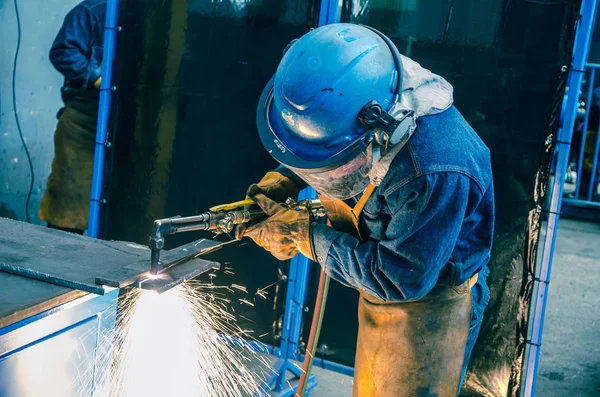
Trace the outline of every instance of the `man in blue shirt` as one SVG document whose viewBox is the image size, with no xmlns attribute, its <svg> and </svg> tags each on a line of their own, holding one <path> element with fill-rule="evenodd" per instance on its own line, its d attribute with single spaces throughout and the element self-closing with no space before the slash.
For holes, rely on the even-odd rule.
<svg viewBox="0 0 600 397">
<path fill-rule="evenodd" d="M 39 215 L 50 227 L 82 234 L 87 227 L 87 221 L 93 162 L 101 72 L 106 4 L 106 0 L 84 0 L 68 13 L 50 51 L 50 59 L 53 65 L 64 77 L 64 84 L 61 90 L 61 95 L 65 106 L 59 111 L 54 140 L 55 144 L 55 155 L 47 185 L 40 207 Z"/>
<path fill-rule="evenodd" d="M 248 236 L 282 261 L 300 253 L 318 262 L 330 277 L 359 291 L 359 331 L 355 367 L 354 396 L 454 396 L 459 393 L 490 294 L 486 282 L 495 218 L 490 152 L 453 105 L 453 89 L 448 82 L 400 54 L 389 38 L 371 28 L 348 24 L 334 24 L 315 29 L 290 45 L 276 72 L 262 94 L 257 114 L 258 131 L 264 146 L 281 165 L 247 191 L 270 217 L 264 221 L 237 231 L 238 237 Z M 331 222 L 327 225 L 315 223 L 307 212 L 291 210 L 279 204 L 309 184 L 317 190 Z"/>
</svg>

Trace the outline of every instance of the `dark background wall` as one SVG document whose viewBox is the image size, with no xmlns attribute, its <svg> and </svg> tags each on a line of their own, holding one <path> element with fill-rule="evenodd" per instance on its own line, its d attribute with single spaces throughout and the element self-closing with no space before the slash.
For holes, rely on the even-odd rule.
<svg viewBox="0 0 600 397">
<path fill-rule="evenodd" d="M 242 199 L 246 188 L 275 164 L 262 148 L 255 129 L 255 111 L 260 92 L 275 69 L 286 44 L 315 26 L 317 2 L 268 0 L 211 2 L 207 0 L 165 1 L 122 0 L 117 75 L 117 98 L 113 120 L 112 171 L 104 224 L 106 238 L 145 242 L 153 220 L 165 216 L 198 214 L 212 205 Z M 455 87 L 455 104 L 491 149 L 497 202 L 497 223 L 490 278 L 492 298 L 474 355 L 466 393 L 498 396 L 517 393 L 508 380 L 518 381 L 529 294 L 529 282 L 535 257 L 540 192 L 544 189 L 548 152 L 545 139 L 555 131 L 554 118 L 562 95 L 564 76 L 561 67 L 569 64 L 579 1 L 451 0 L 351 0 L 343 1 L 342 20 L 371 25 L 389 35 L 402 52 L 449 80 Z M 321 339 L 320 357 L 352 365 L 356 333 L 356 292 L 333 282 Z M 245 284 L 251 293 L 278 280 L 278 270 L 287 268 L 251 244 L 224 249 L 215 257 L 235 270 L 235 276 L 220 275 L 220 282 Z M 248 318 L 257 335 L 269 334 L 260 340 L 276 344 L 282 303 L 275 302 L 273 288 L 268 300 L 257 300 L 255 307 L 240 306 L 239 312 Z M 202 236 L 195 234 L 168 239 L 172 245 Z"/>
</svg>

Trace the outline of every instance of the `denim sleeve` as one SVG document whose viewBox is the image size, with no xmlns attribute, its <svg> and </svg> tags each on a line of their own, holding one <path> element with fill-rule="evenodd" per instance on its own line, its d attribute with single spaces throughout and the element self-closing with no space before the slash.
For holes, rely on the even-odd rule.
<svg viewBox="0 0 600 397">
<path fill-rule="evenodd" d="M 61 28 L 58 33 L 52 46 L 50 52 L 50 60 L 55 68 L 63 75 L 67 81 L 82 85 L 84 87 L 92 87 L 94 83 L 101 75 L 101 65 L 97 65 L 93 60 L 91 56 L 95 33 L 102 34 L 102 26 L 98 26 L 99 22 L 88 8 L 81 6 L 77 6 L 68 13 Z"/>
<path fill-rule="evenodd" d="M 386 202 L 392 213 L 390 221 L 385 232 L 385 239 L 379 241 L 369 240 L 362 242 L 348 234 L 340 232 L 326 225 L 316 225 L 313 230 L 313 242 L 317 259 L 331 277 L 340 282 L 371 294 L 386 301 L 404 301 L 420 299 L 429 293 L 436 283 L 441 269 L 450 259 L 459 235 L 467 209 L 472 183 L 469 177 L 458 173 L 444 172 L 419 177 L 390 193 L 386 193 Z"/>
</svg>

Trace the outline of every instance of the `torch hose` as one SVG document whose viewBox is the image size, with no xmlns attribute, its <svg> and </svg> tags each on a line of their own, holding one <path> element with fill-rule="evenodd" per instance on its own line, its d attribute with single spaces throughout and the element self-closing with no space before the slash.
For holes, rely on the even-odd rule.
<svg viewBox="0 0 600 397">
<path fill-rule="evenodd" d="M 307 385 L 315 354 L 325 310 L 326 303 L 328 292 L 330 277 L 321 269 L 317 294 L 309 336 L 301 374 L 298 382 L 297 391 L 294 397 L 303 397 L 306 391 Z"/>
</svg>

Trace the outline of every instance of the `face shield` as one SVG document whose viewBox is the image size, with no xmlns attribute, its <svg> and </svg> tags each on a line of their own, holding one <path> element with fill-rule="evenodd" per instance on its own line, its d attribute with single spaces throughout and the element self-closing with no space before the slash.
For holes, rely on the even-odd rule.
<svg viewBox="0 0 600 397">
<path fill-rule="evenodd" d="M 372 143 L 362 152 L 349 161 L 342 165 L 331 170 L 315 172 L 312 170 L 297 169 L 289 167 L 292 171 L 321 194 L 333 199 L 345 200 L 355 196 L 361 193 L 366 189 L 370 182 L 369 174 L 373 165 L 373 160 Z"/>
</svg>

